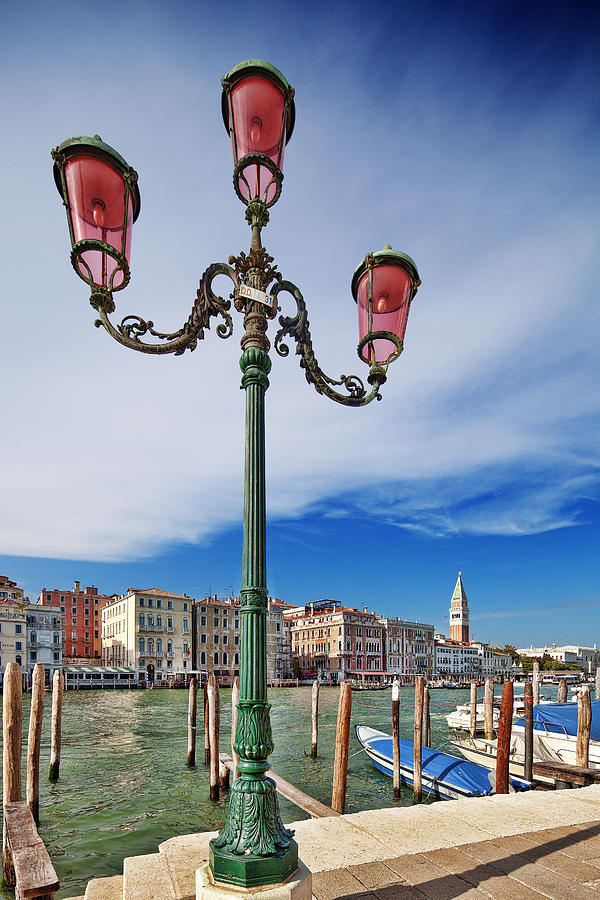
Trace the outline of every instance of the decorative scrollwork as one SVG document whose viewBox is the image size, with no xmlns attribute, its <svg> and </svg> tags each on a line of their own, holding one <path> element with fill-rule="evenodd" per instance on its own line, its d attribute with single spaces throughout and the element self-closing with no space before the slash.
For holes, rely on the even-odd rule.
<svg viewBox="0 0 600 900">
<path fill-rule="evenodd" d="M 113 338 L 132 349 L 152 354 L 160 354 L 173 353 L 180 356 L 187 350 L 194 351 L 199 340 L 204 339 L 204 329 L 210 327 L 210 319 L 214 316 L 220 316 L 225 320 L 217 325 L 216 332 L 219 337 L 225 339 L 233 334 L 233 324 L 229 311 L 232 300 L 220 298 L 212 291 L 212 282 L 217 275 L 224 274 L 232 280 L 235 290 L 239 289 L 239 281 L 235 270 L 225 263 L 214 263 L 209 266 L 202 276 L 196 299 L 188 320 L 182 328 L 175 332 L 165 333 L 155 329 L 153 321 L 144 319 L 136 315 L 127 315 L 116 328 L 107 316 L 114 308 L 111 292 L 103 288 L 94 288 L 90 300 L 91 305 L 98 310 L 100 317 L 94 324 L 98 327 L 103 326 Z M 167 343 L 158 344 L 148 343 L 140 339 L 147 334 Z"/>
<path fill-rule="evenodd" d="M 385 368 L 377 365 L 372 366 L 367 380 L 373 389 L 368 393 L 362 380 L 356 375 L 341 375 L 338 380 L 332 379 L 323 372 L 319 365 L 314 353 L 305 301 L 299 289 L 290 281 L 281 281 L 270 290 L 274 299 L 282 291 L 290 293 L 296 301 L 297 312 L 294 317 L 280 316 L 279 321 L 281 327 L 275 338 L 274 345 L 276 351 L 281 357 L 289 356 L 289 346 L 282 341 L 286 334 L 295 340 L 297 345 L 296 354 L 301 356 L 300 366 L 304 369 L 307 381 L 314 386 L 317 392 L 345 405 L 357 407 L 366 405 L 374 399 L 381 400 L 380 387 L 386 380 Z M 333 389 L 337 386 L 342 386 L 348 393 L 344 395 Z"/>
<path fill-rule="evenodd" d="M 243 251 L 240 252 L 239 256 L 230 256 L 229 261 L 230 265 L 234 266 L 236 274 L 243 280 L 252 269 L 256 269 L 260 271 L 264 280 L 262 289 L 265 290 L 272 280 L 280 281 L 282 276 L 275 266 L 270 265 L 274 262 L 274 258 L 268 254 L 267 250 L 263 247 L 250 250 L 248 254 Z"/>
<path fill-rule="evenodd" d="M 285 828 L 282 822 L 274 782 L 271 778 L 249 779 L 242 777 L 234 782 L 230 799 L 227 822 L 217 837 L 211 842 L 214 847 L 240 854 L 247 853 L 262 856 L 274 854 L 290 847 L 294 831 Z"/>
</svg>

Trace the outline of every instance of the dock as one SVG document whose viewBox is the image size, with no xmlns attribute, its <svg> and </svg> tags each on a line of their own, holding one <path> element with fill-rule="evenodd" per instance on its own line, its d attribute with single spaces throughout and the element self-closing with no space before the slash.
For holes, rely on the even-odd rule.
<svg viewBox="0 0 600 900">
<path fill-rule="evenodd" d="M 327 816 L 290 823 L 299 846 L 300 858 L 312 873 L 312 891 L 316 900 L 359 897 L 363 900 L 436 900 L 456 898 L 463 900 L 542 900 L 600 900 L 600 784 L 569 791 L 543 791 L 456 800 L 408 807 L 395 807 L 337 816 Z M 217 832 L 187 835 L 170 839 L 159 846 L 157 853 L 125 859 L 123 875 L 89 881 L 84 900 L 196 900 L 195 870 L 208 860 L 209 842 Z"/>
<path fill-rule="evenodd" d="M 277 792 L 292 802 L 299 808 L 306 812 L 313 818 L 319 818 L 340 816 L 341 814 L 312 797 L 308 795 L 292 784 L 269 769 L 267 774 L 275 783 Z M 234 771 L 234 764 L 231 756 L 224 753 L 219 753 L 219 760 L 228 767 L 230 771 Z"/>
</svg>

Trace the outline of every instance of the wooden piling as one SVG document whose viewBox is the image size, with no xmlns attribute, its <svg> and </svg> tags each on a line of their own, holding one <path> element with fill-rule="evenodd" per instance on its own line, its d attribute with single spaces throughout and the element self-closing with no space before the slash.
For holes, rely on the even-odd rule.
<svg viewBox="0 0 600 900">
<path fill-rule="evenodd" d="M 215 800 L 219 799 L 219 741 L 220 719 L 220 702 L 218 685 L 214 674 L 210 674 L 208 681 L 207 695 L 208 699 L 208 715 L 209 737 L 210 759 L 210 799 Z"/>
<path fill-rule="evenodd" d="M 343 814 L 345 809 L 345 802 L 347 779 L 348 757 L 351 711 L 352 701 L 350 685 L 346 682 L 341 682 L 339 695 L 335 750 L 331 806 L 336 811 Z"/>
<path fill-rule="evenodd" d="M 494 684 L 492 676 L 488 676 L 485 681 L 484 702 L 484 720 L 485 738 L 489 741 L 493 740 L 494 735 L 493 716 Z"/>
<path fill-rule="evenodd" d="M 557 695 L 557 702 L 563 703 L 567 702 L 568 695 L 568 691 L 566 678 L 562 677 L 559 682 L 558 690 Z"/>
<path fill-rule="evenodd" d="M 477 685 L 475 681 L 472 681 L 470 687 L 470 734 L 472 738 L 475 738 L 477 729 L 477 725 L 476 721 L 477 717 Z"/>
<path fill-rule="evenodd" d="M 400 799 L 400 744 L 399 723 L 400 701 L 400 688 L 397 679 L 394 679 L 392 687 L 392 738 L 393 760 L 393 793 L 394 799 Z"/>
<path fill-rule="evenodd" d="M 430 695 L 428 686 L 424 683 L 423 698 L 423 708 L 422 731 L 422 746 L 429 747 L 431 746 L 431 728 L 430 705 Z"/>
<path fill-rule="evenodd" d="M 219 788 L 222 790 L 228 790 L 230 782 L 230 771 L 228 766 L 224 762 L 220 760 L 219 763 Z"/>
<path fill-rule="evenodd" d="M 6 665 L 3 683 L 3 805 L 21 800 L 21 751 L 22 729 L 22 676 L 20 666 L 16 663 L 11 662 Z M 3 867 L 4 879 L 7 884 L 14 883 L 11 856 L 8 844 L 6 821 L 4 817 L 3 832 Z"/>
<path fill-rule="evenodd" d="M 534 705 L 538 705 L 540 701 L 540 666 L 539 661 L 535 660 L 533 663 L 532 682 L 533 688 L 533 701 Z"/>
<path fill-rule="evenodd" d="M 194 767 L 196 760 L 196 739 L 197 717 L 197 681 L 196 677 L 192 677 L 190 681 L 189 690 L 188 713 L 188 739 L 187 762 L 188 767 Z"/>
<path fill-rule="evenodd" d="M 597 666 L 596 670 L 595 683 L 595 699 L 598 700 L 600 699 L 600 666 Z"/>
<path fill-rule="evenodd" d="M 236 751 L 234 746 L 235 742 L 237 728 L 238 714 L 238 706 L 240 698 L 240 681 L 239 677 L 235 677 L 232 688 L 232 699 L 231 697 L 232 711 L 231 744 L 233 765 L 234 763 L 233 775 L 234 781 L 238 776 L 238 769 L 240 758 Z"/>
<path fill-rule="evenodd" d="M 35 823 L 39 826 L 39 796 L 40 752 L 44 703 L 45 679 L 44 665 L 40 663 L 36 663 L 33 674 L 32 683 L 32 691 L 28 739 L 27 762 L 26 798 Z"/>
<path fill-rule="evenodd" d="M 54 673 L 53 679 L 52 702 L 51 743 L 51 751 L 49 773 L 50 780 L 58 780 L 59 776 L 61 753 L 61 730 L 63 687 L 62 672 L 58 668 Z"/>
<path fill-rule="evenodd" d="M 415 676 L 414 726 L 414 763 L 413 786 L 413 794 L 415 803 L 420 803 L 422 800 L 422 728 L 423 712 L 424 690 L 424 676 Z"/>
<path fill-rule="evenodd" d="M 513 710 L 513 682 L 507 681 L 503 686 L 500 708 L 500 714 L 498 726 L 497 756 L 496 765 L 496 794 L 505 794 L 509 792 L 509 766 L 511 734 Z"/>
<path fill-rule="evenodd" d="M 524 779 L 531 782 L 533 777 L 532 771 L 533 765 L 533 686 L 529 683 L 525 683 L 524 688 Z"/>
<path fill-rule="evenodd" d="M 209 728 L 209 717 L 208 694 L 208 685 L 206 681 L 203 686 L 204 725 L 204 736 L 205 758 L 205 765 L 210 765 L 210 751 Z"/>
<path fill-rule="evenodd" d="M 312 691 L 311 734 L 311 758 L 317 758 L 318 734 L 318 717 L 319 695 L 319 680 L 314 680 L 312 687 Z"/>
<path fill-rule="evenodd" d="M 589 745 L 591 725 L 591 702 L 589 686 L 585 685 L 578 690 L 577 697 L 578 712 L 577 729 L 576 758 L 576 765 L 581 767 L 588 768 L 589 764 Z"/>
</svg>

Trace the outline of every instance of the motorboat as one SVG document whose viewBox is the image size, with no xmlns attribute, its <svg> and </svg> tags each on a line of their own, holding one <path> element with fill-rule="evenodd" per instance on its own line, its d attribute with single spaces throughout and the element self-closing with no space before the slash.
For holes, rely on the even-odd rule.
<svg viewBox="0 0 600 900">
<path fill-rule="evenodd" d="M 470 731 L 471 725 L 471 706 L 469 702 L 463 704 L 459 704 L 455 711 L 445 716 L 449 728 L 453 729 Z M 476 732 L 483 732 L 485 729 L 485 707 L 483 703 L 478 703 L 476 707 Z M 493 727 L 497 728 L 499 717 L 499 710 L 493 707 Z"/>
<path fill-rule="evenodd" d="M 456 799 L 463 797 L 486 796 L 495 793 L 495 771 L 488 767 L 427 747 L 422 747 L 422 788 L 439 798 Z M 358 723 L 355 727 L 356 737 L 376 769 L 386 775 L 393 777 L 393 758 L 392 737 L 388 734 Z M 412 740 L 400 739 L 400 781 L 412 785 L 414 777 L 414 744 Z M 510 777 L 510 792 L 531 789 L 531 784 L 521 778 Z"/>
<path fill-rule="evenodd" d="M 541 704 L 533 707 L 533 728 L 534 738 L 542 738 L 545 746 L 555 754 L 555 760 L 572 765 L 576 765 L 577 723 L 578 717 L 578 704 L 571 702 L 561 704 L 557 703 Z M 591 701 L 592 716 L 589 747 L 589 768 L 600 768 L 600 700 Z M 524 738 L 524 719 L 520 718 L 512 727 L 513 734 Z M 534 748 L 534 762 L 536 757 Z"/>
</svg>

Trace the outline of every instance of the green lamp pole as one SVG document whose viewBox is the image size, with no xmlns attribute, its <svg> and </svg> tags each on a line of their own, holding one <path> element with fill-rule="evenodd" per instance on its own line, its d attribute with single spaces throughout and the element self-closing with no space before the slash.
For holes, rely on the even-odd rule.
<svg viewBox="0 0 600 900">
<path fill-rule="evenodd" d="M 246 218 L 252 230 L 250 251 L 229 257 L 228 263 L 212 263 L 204 272 L 190 316 L 178 332 L 159 332 L 152 321 L 130 314 L 114 325 L 109 316 L 115 309 L 114 294 L 129 284 L 131 229 L 141 210 L 137 173 L 99 136 L 71 138 L 52 151 L 55 181 L 66 209 L 74 270 L 91 288 L 90 303 L 99 315 L 95 323 L 126 347 L 147 353 L 180 355 L 196 348 L 213 316 L 222 318 L 215 331 L 221 339 L 234 333 L 230 302 L 243 317 L 241 369 L 246 406 L 243 562 L 241 597 L 241 642 L 240 697 L 235 747 L 240 756 L 239 775 L 232 787 L 226 825 L 211 843 L 210 866 L 215 882 L 248 887 L 283 882 L 298 866 L 298 855 L 292 832 L 282 824 L 274 783 L 266 774 L 273 746 L 267 697 L 266 658 L 267 587 L 266 582 L 265 401 L 270 366 L 268 324 L 278 313 L 279 294 L 289 294 L 297 304 L 294 316 L 280 316 L 274 346 L 280 357 L 290 354 L 284 338 L 293 338 L 307 380 L 318 392 L 344 405 L 359 407 L 379 398 L 389 365 L 401 354 L 409 307 L 421 281 L 413 260 L 390 247 L 367 255 L 353 274 L 352 292 L 358 308 L 359 330 L 358 355 L 369 367 L 367 388 L 358 376 L 328 377 L 320 368 L 313 350 L 306 307 L 302 294 L 292 282 L 283 280 L 261 242 L 261 232 L 269 220 L 269 209 L 280 197 L 284 148 L 294 129 L 294 91 L 280 72 L 261 59 L 242 62 L 223 78 L 222 113 L 232 141 L 234 160 L 234 189 L 246 208 Z M 215 276 L 228 275 L 234 287 L 229 299 L 222 299 L 211 290 Z"/>
</svg>

